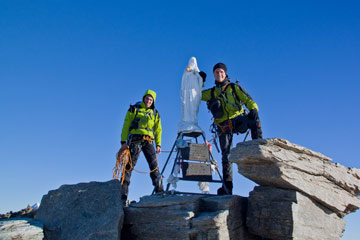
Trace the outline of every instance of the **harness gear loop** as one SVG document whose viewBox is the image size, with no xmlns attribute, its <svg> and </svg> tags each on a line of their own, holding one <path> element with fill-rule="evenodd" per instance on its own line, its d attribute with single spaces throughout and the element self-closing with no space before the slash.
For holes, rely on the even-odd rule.
<svg viewBox="0 0 360 240">
<path fill-rule="evenodd" d="M 143 136 L 143 140 L 144 140 L 151 144 L 152 143 L 154 139 L 149 136 L 145 135 Z"/>
<path fill-rule="evenodd" d="M 215 140 L 223 134 L 221 133 L 212 138 L 208 140 L 206 141 L 209 142 L 217 141 Z"/>
<path fill-rule="evenodd" d="M 228 123 L 226 124 L 225 124 L 222 126 L 218 123 L 215 124 L 221 129 L 222 133 L 226 133 L 226 131 L 228 128 L 231 132 L 232 134 L 233 130 L 233 127 L 232 120 L 230 119 L 226 121 Z"/>
</svg>

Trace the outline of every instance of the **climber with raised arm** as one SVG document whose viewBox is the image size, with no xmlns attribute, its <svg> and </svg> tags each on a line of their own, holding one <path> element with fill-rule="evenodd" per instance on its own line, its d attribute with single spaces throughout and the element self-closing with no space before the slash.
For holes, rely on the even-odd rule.
<svg viewBox="0 0 360 240">
<path fill-rule="evenodd" d="M 240 86 L 231 82 L 227 74 L 227 66 L 223 63 L 217 63 L 213 68 L 213 73 L 215 80 L 215 86 L 211 88 L 202 91 L 202 100 L 207 102 L 208 108 L 211 112 L 214 118 L 214 124 L 219 137 L 219 139 L 222 156 L 223 177 L 225 186 L 227 191 L 222 187 L 217 190 L 218 195 L 223 195 L 227 192 L 232 195 L 233 181 L 232 165 L 229 161 L 230 148 L 232 147 L 233 133 L 244 133 L 250 128 L 252 139 L 262 138 L 262 131 L 258 111 L 258 106 L 249 94 Z M 206 74 L 203 72 L 199 72 L 205 83 L 206 78 Z M 247 113 L 243 106 L 244 104 L 249 112 Z"/>
</svg>

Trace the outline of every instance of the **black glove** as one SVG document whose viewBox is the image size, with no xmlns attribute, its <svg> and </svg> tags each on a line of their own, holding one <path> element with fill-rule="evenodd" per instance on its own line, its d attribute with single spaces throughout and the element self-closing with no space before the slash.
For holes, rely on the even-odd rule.
<svg viewBox="0 0 360 240">
<path fill-rule="evenodd" d="M 258 118 L 258 111 L 256 109 L 252 109 L 248 114 L 248 116 L 249 118 L 254 120 Z"/>
<path fill-rule="evenodd" d="M 202 78 L 203 80 L 203 84 L 206 80 L 206 76 L 207 77 L 206 73 L 202 71 L 200 71 L 199 74 Z"/>
</svg>

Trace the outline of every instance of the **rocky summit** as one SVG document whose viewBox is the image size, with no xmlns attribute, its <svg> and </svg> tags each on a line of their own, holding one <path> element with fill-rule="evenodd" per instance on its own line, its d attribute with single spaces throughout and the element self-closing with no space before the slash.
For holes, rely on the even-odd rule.
<svg viewBox="0 0 360 240">
<path fill-rule="evenodd" d="M 276 240 L 305 239 L 313 240 L 324 239 L 331 240 L 340 239 L 345 229 L 345 215 L 355 211 L 360 207 L 359 193 L 360 181 L 360 170 L 343 166 L 334 162 L 322 154 L 282 139 L 264 139 L 240 143 L 231 150 L 230 160 L 238 165 L 239 173 L 259 184 L 250 192 L 248 197 L 225 195 L 220 196 L 208 195 L 176 195 L 168 193 L 142 197 L 139 202 L 133 202 L 125 206 L 121 200 L 121 185 L 119 181 L 81 183 L 73 185 L 64 185 L 43 196 L 40 207 L 35 214 L 35 219 L 9 219 L 0 221 L 0 239 L 31 239 L 64 240 L 113 240 L 154 239 L 158 240 L 179 239 L 199 240 L 206 239 L 238 239 L 242 240 L 271 239 Z"/>
</svg>

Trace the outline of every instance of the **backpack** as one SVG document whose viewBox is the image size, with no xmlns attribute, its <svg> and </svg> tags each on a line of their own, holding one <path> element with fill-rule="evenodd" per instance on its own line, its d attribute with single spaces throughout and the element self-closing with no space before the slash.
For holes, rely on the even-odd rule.
<svg viewBox="0 0 360 240">
<path fill-rule="evenodd" d="M 236 83 L 234 83 L 230 82 L 221 92 L 221 93 L 225 92 L 229 84 L 232 89 L 232 93 L 231 93 L 235 101 L 235 102 L 238 106 L 242 106 L 244 104 L 240 99 L 236 91 L 235 86 L 237 86 L 249 99 L 253 100 L 251 96 L 250 95 L 246 90 Z M 215 92 L 215 88 L 214 86 L 211 90 L 211 99 L 215 99 L 214 92 Z M 226 97 L 225 100 L 227 100 Z"/>
<path fill-rule="evenodd" d="M 211 89 L 211 98 L 208 102 L 207 100 L 207 107 L 210 111 L 215 119 L 221 118 L 222 117 L 224 113 L 223 109 L 221 105 L 221 101 L 220 100 L 215 98 L 214 91 L 215 91 L 215 87 L 214 87 L 212 88 Z M 223 90 L 222 89 L 221 94 L 226 90 L 229 84 L 227 84 Z"/>
</svg>

